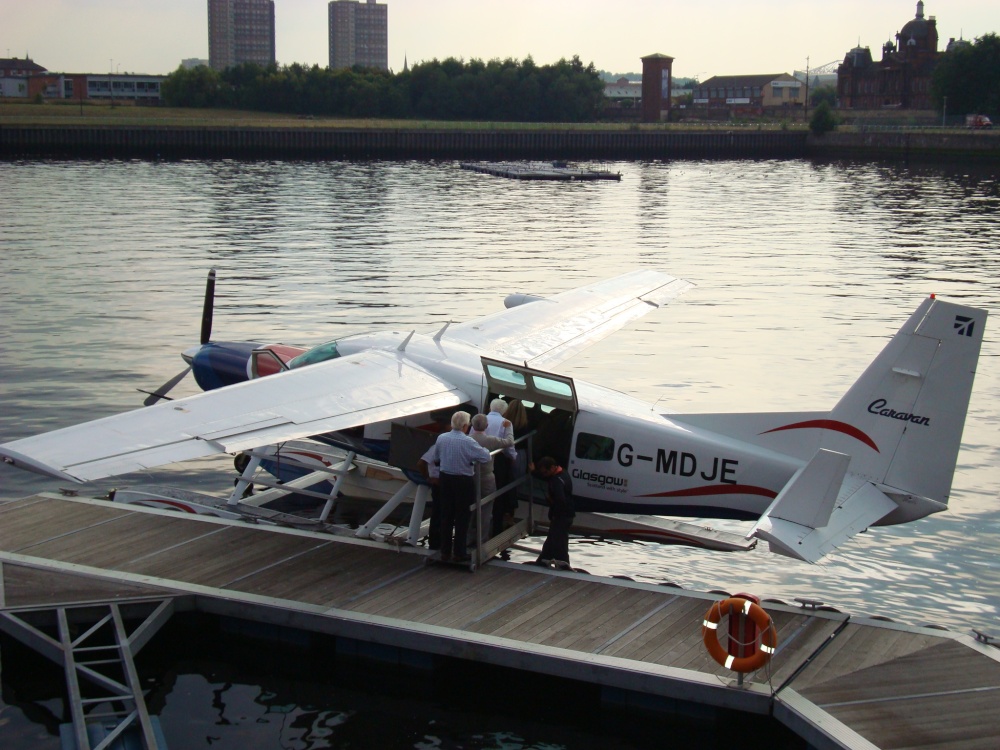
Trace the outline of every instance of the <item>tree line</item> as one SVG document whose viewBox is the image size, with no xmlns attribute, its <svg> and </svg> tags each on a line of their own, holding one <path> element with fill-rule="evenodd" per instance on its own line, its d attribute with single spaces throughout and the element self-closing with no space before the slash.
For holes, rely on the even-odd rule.
<svg viewBox="0 0 1000 750">
<path fill-rule="evenodd" d="M 1000 115 L 1000 38 L 993 32 L 978 38 L 971 44 L 963 45 L 942 56 L 933 73 L 931 92 L 933 100 L 939 108 L 943 108 L 947 97 L 947 111 L 957 113 L 974 113 Z"/>
<path fill-rule="evenodd" d="M 420 63 L 400 73 L 358 67 L 333 70 L 316 65 L 260 66 L 249 62 L 219 72 L 204 66 L 188 69 L 180 68 L 168 76 L 160 90 L 165 105 L 183 107 L 216 107 L 299 114 L 371 118 L 540 122 L 584 122 L 596 120 L 604 104 L 604 85 L 592 63 L 585 66 L 577 57 L 538 67 L 533 60 L 472 60 L 468 62 L 451 58 Z"/>
</svg>

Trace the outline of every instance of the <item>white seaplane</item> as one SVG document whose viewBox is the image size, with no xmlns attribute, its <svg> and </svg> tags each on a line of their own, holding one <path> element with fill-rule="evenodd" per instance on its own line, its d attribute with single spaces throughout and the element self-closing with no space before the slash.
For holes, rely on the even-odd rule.
<svg viewBox="0 0 1000 750">
<path fill-rule="evenodd" d="M 206 392 L 0 445 L 5 463 L 68 481 L 83 482 L 214 454 L 249 452 L 250 466 L 229 504 L 236 504 L 257 463 L 274 460 L 274 446 L 309 439 L 347 452 L 341 466 L 324 469 L 340 483 L 357 457 L 381 461 L 388 468 L 412 469 L 419 452 L 402 445 L 458 408 L 480 412 L 498 396 L 535 405 L 534 455 L 550 454 L 570 470 L 579 512 L 756 520 L 746 538 L 766 540 L 774 552 L 813 562 L 870 526 L 911 522 L 947 508 L 987 315 L 983 310 L 927 297 L 832 411 L 716 414 L 663 414 L 646 402 L 551 371 L 570 357 L 683 293 L 692 284 L 654 270 L 641 270 L 548 297 L 510 295 L 502 312 L 428 333 L 389 331 L 348 336 L 308 350 L 289 346 L 210 341 L 213 270 L 207 292 L 201 345 L 183 354 Z M 160 401 L 176 377 L 146 401 Z M 416 518 L 424 504 L 414 502 Z"/>
</svg>

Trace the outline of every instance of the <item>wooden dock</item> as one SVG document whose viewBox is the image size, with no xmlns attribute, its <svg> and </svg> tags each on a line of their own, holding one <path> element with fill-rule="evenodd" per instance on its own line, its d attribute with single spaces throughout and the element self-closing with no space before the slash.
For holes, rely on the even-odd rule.
<svg viewBox="0 0 1000 750">
<path fill-rule="evenodd" d="M 1000 748 L 1000 724 L 994 716 L 1000 693 L 1000 650 L 967 635 L 854 618 L 844 614 L 764 602 L 778 630 L 778 649 L 768 668 L 736 687 L 734 675 L 713 662 L 703 647 L 700 624 L 715 595 L 494 561 L 475 572 L 425 564 L 426 551 L 320 534 L 46 494 L 0 504 L 0 609 L 7 611 L 66 603 L 174 596 L 196 597 L 200 609 L 428 654 L 444 655 L 589 682 L 607 688 L 774 717 L 817 748 Z"/>
</svg>

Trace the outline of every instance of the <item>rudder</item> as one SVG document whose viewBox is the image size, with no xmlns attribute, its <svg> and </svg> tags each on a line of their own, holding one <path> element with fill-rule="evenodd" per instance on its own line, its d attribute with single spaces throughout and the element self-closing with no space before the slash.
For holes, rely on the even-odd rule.
<svg viewBox="0 0 1000 750">
<path fill-rule="evenodd" d="M 923 302 L 832 411 L 829 419 L 839 427 L 825 433 L 821 447 L 847 453 L 852 456 L 850 471 L 885 487 L 947 504 L 981 347 L 987 311 L 947 302 L 931 297 Z"/>
</svg>

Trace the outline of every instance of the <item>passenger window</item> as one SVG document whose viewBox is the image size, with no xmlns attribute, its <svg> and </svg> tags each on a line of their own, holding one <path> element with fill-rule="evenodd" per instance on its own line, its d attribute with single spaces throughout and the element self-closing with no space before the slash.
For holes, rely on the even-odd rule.
<svg viewBox="0 0 1000 750">
<path fill-rule="evenodd" d="M 521 387 L 525 387 L 526 383 L 524 376 L 519 372 L 505 368 L 503 368 L 493 365 L 487 365 L 489 375 L 498 381 Z"/>
<path fill-rule="evenodd" d="M 575 452 L 575 456 L 582 459 L 602 461 L 609 461 L 613 459 L 615 443 L 613 439 L 608 437 L 586 433 L 580 433 L 577 440 Z"/>
<path fill-rule="evenodd" d="M 572 390 L 566 383 L 547 378 L 537 375 L 533 378 L 535 387 L 539 390 L 567 398 L 572 398 Z"/>
</svg>

